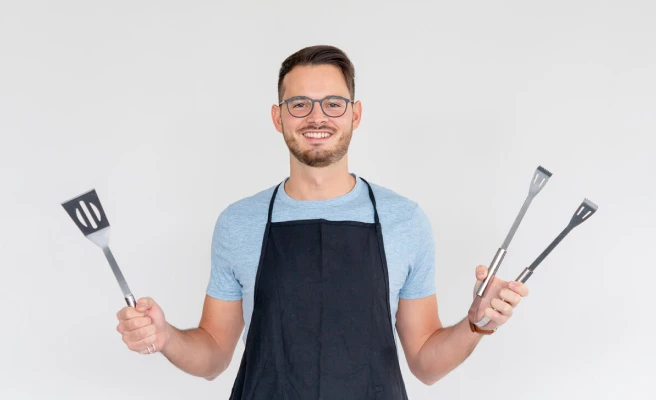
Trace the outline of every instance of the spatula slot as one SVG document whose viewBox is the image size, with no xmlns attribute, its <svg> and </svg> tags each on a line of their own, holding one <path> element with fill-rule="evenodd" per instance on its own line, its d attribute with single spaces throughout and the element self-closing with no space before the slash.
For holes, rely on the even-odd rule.
<svg viewBox="0 0 656 400">
<path fill-rule="evenodd" d="M 94 212 L 96 216 L 98 221 L 100 221 L 102 220 L 100 212 L 96 206 L 92 203 L 89 203 L 90 206 Z"/>
<path fill-rule="evenodd" d="M 98 225 L 97 225 L 95 220 L 91 214 L 86 204 L 82 201 L 79 202 L 79 203 L 84 212 L 87 219 L 91 225 L 93 229 L 97 229 Z"/>
<path fill-rule="evenodd" d="M 89 227 L 88 226 L 85 220 L 80 212 L 80 211 L 77 207 L 75 210 L 78 221 L 85 227 Z"/>
</svg>

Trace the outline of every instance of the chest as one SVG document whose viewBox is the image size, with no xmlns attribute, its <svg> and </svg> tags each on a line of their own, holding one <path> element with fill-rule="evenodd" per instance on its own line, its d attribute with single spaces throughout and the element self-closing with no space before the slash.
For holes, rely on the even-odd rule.
<svg viewBox="0 0 656 400">
<path fill-rule="evenodd" d="M 396 235 L 394 229 L 387 229 L 383 228 L 383 240 L 386 259 L 390 286 L 390 299 L 398 299 L 398 295 L 405 282 L 408 275 L 412 256 L 408 247 L 401 238 Z M 241 256 L 233 267 L 235 277 L 241 285 L 244 304 L 245 308 L 251 303 L 254 291 L 258 265 L 262 248 L 262 241 L 264 233 L 263 228 L 261 234 L 258 239 L 245 240 L 239 245 Z"/>
</svg>

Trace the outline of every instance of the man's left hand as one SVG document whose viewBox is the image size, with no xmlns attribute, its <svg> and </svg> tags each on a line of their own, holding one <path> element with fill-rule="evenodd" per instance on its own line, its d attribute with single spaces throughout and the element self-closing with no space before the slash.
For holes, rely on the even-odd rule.
<svg viewBox="0 0 656 400">
<path fill-rule="evenodd" d="M 489 318 L 490 322 L 480 328 L 486 330 L 492 330 L 497 328 L 506 323 L 513 314 L 513 310 L 518 306 L 522 298 L 529 295 L 528 287 L 522 283 L 514 281 L 506 282 L 496 276 L 492 278 L 485 296 L 477 302 L 476 290 L 487 275 L 488 270 L 484 265 L 479 265 L 476 269 L 476 277 L 477 281 L 474 290 L 474 301 L 469 311 L 468 317 L 471 322 L 476 323 L 480 321 L 485 317 Z"/>
</svg>

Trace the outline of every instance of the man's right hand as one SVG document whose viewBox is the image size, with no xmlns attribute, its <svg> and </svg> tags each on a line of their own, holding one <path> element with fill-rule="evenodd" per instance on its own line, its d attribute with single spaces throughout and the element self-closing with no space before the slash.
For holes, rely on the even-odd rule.
<svg viewBox="0 0 656 400">
<path fill-rule="evenodd" d="M 170 335 L 163 311 L 153 299 L 146 297 L 138 300 L 135 308 L 129 307 L 122 308 L 117 314 L 119 322 L 117 329 L 129 349 L 142 354 L 147 354 L 163 350 L 167 343 Z"/>
</svg>

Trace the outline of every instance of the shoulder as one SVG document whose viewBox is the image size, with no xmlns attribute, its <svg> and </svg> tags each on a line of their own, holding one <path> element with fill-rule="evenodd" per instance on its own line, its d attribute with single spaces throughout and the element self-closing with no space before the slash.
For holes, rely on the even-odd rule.
<svg viewBox="0 0 656 400">
<path fill-rule="evenodd" d="M 423 212 L 418 202 L 403 195 L 387 187 L 368 181 L 372 189 L 381 220 L 385 219 L 389 222 L 405 222 L 410 221 L 419 217 L 423 217 Z"/>
<path fill-rule="evenodd" d="M 278 184 L 277 184 L 260 191 L 250 196 L 241 199 L 230 204 L 226 209 L 233 218 L 233 216 L 240 217 L 244 217 L 249 216 L 256 212 L 260 213 L 262 209 L 268 209 L 269 204 L 274 191 Z"/>
<path fill-rule="evenodd" d="M 262 218 L 266 221 L 268 207 L 273 193 L 278 184 L 269 187 L 252 195 L 238 200 L 228 205 L 219 215 L 217 221 L 217 228 L 221 225 L 227 228 L 234 229 L 239 226 L 243 226 L 246 223 L 250 223 L 253 218 L 258 219 Z"/>
</svg>

